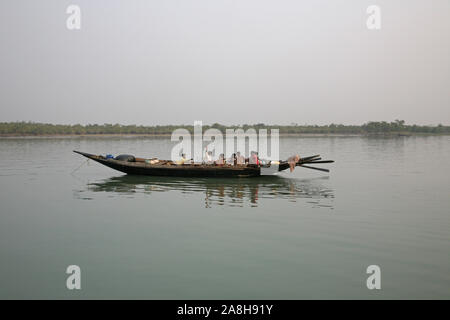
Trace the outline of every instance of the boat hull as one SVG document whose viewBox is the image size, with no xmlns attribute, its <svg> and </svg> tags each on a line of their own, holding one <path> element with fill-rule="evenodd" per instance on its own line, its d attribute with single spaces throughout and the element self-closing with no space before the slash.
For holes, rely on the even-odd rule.
<svg viewBox="0 0 450 320">
<path fill-rule="evenodd" d="M 202 165 L 194 165 L 190 164 L 182 165 L 168 165 L 148 164 L 144 162 L 133 162 L 121 161 L 113 159 L 108 159 L 104 157 L 77 151 L 74 151 L 92 160 L 111 168 L 127 174 L 134 175 L 159 176 L 186 177 L 253 177 L 262 175 L 259 166 L 224 166 Z"/>
</svg>

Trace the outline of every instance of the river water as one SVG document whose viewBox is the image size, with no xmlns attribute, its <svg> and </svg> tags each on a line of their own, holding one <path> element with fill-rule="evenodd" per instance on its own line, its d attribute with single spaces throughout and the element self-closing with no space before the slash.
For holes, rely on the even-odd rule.
<svg viewBox="0 0 450 320">
<path fill-rule="evenodd" d="M 450 298 L 450 136 L 378 138 L 348 136 L 344 137 L 288 137 L 280 140 L 280 155 L 283 160 L 295 152 L 305 156 L 319 153 L 325 158 L 335 160 L 330 174 L 303 168 L 274 177 L 235 179 L 214 179 L 138 177 L 129 176 L 86 160 L 71 150 L 100 154 L 133 154 L 137 156 L 168 158 L 172 144 L 168 139 L 143 137 L 10 138 L 0 140 L 1 211 L 0 220 L 0 298 L 47 298 L 232 299 L 382 299 Z M 77 264 L 81 270 L 81 290 L 67 290 L 66 267 Z M 368 290 L 366 268 L 375 264 L 381 269 L 381 290 Z"/>
</svg>

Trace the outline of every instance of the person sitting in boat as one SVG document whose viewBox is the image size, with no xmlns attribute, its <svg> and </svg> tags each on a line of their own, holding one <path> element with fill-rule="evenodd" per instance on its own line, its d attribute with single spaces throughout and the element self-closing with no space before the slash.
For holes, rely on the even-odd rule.
<svg viewBox="0 0 450 320">
<path fill-rule="evenodd" d="M 181 156 L 181 159 L 177 161 L 176 160 L 176 164 L 182 165 L 183 164 L 187 162 L 188 162 L 188 160 L 186 156 L 187 155 L 183 153 Z"/>
<path fill-rule="evenodd" d="M 249 164 L 254 164 L 259 165 L 259 162 L 258 153 L 254 151 L 252 151 L 249 159 Z"/>
<path fill-rule="evenodd" d="M 233 161 L 233 165 L 237 165 L 237 157 L 236 153 L 233 153 L 232 157 Z"/>
<path fill-rule="evenodd" d="M 301 159 L 299 155 L 297 154 L 298 155 L 294 155 L 288 158 L 287 160 L 288 164 L 289 162 L 290 172 L 293 172 L 295 168 L 297 162 Z"/>
<path fill-rule="evenodd" d="M 222 152 L 219 156 L 218 160 L 215 161 L 215 164 L 220 165 L 224 165 L 225 163 L 225 158 L 223 153 Z"/>
<path fill-rule="evenodd" d="M 242 154 L 238 151 L 236 155 L 236 164 L 239 165 L 244 165 L 245 163 L 245 159 L 243 155 L 240 155 Z"/>
<path fill-rule="evenodd" d="M 212 155 L 212 151 L 206 151 L 204 159 L 204 163 L 208 164 L 212 164 L 213 162 Z"/>
<path fill-rule="evenodd" d="M 227 159 L 226 163 L 229 165 L 235 165 L 236 155 L 237 154 L 233 153 L 230 158 Z"/>
</svg>

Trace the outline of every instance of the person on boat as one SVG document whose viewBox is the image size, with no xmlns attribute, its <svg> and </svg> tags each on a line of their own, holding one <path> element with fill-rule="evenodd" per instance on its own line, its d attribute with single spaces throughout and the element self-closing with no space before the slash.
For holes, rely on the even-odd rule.
<svg viewBox="0 0 450 320">
<path fill-rule="evenodd" d="M 243 165 L 245 164 L 245 160 L 244 155 L 243 157 L 239 151 L 238 151 L 236 155 L 236 164 L 239 165 Z"/>
<path fill-rule="evenodd" d="M 180 164 L 181 165 L 187 162 L 189 160 L 186 158 L 186 154 L 183 153 L 181 156 L 181 159 L 177 161 L 176 160 L 176 164 Z"/>
<path fill-rule="evenodd" d="M 212 164 L 213 162 L 212 155 L 212 151 L 208 151 L 206 150 L 205 156 L 204 158 L 204 162 L 207 164 Z"/>
<path fill-rule="evenodd" d="M 233 153 L 230 158 L 227 159 L 226 163 L 230 165 L 235 165 L 236 155 L 237 154 Z"/>
<path fill-rule="evenodd" d="M 252 151 L 249 159 L 249 164 L 254 164 L 259 165 L 258 153 L 254 151 Z"/>
<path fill-rule="evenodd" d="M 218 160 L 215 161 L 215 164 L 220 165 L 224 165 L 225 163 L 225 158 L 223 153 L 222 152 L 219 156 Z"/>
<path fill-rule="evenodd" d="M 294 155 L 288 158 L 287 160 L 288 164 L 289 162 L 290 172 L 293 172 L 295 168 L 297 162 L 301 159 L 299 155 L 297 154 L 298 155 Z"/>
</svg>

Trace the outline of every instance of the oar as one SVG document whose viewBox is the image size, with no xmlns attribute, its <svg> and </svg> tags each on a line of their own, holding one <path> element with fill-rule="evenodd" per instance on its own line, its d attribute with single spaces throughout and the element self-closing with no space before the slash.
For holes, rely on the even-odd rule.
<svg viewBox="0 0 450 320">
<path fill-rule="evenodd" d="M 324 160 L 320 161 L 308 161 L 307 164 L 314 163 L 334 163 L 334 160 Z"/>
<path fill-rule="evenodd" d="M 299 160 L 302 161 L 308 161 L 313 159 L 316 158 L 320 157 L 320 155 L 314 155 L 312 156 L 304 157 Z"/>
<path fill-rule="evenodd" d="M 314 155 L 312 156 L 304 157 L 299 160 L 296 164 L 296 165 L 300 165 L 301 163 L 305 163 L 310 161 L 317 160 L 318 157 L 320 157 L 320 155 Z M 286 163 L 289 161 L 281 160 L 280 159 L 280 163 Z"/>
<path fill-rule="evenodd" d="M 303 165 L 299 165 L 302 167 L 303 167 L 316 170 L 327 172 L 329 172 L 329 169 L 326 169 L 314 167 Z"/>
<path fill-rule="evenodd" d="M 311 163 L 321 160 L 323 158 L 318 157 L 320 158 L 309 159 L 311 160 L 306 160 L 302 159 L 297 162 L 296 165 L 297 166 L 301 166 L 299 165 Z"/>
<path fill-rule="evenodd" d="M 320 157 L 318 158 L 317 158 L 306 160 L 301 159 L 300 158 L 299 163 L 307 163 L 313 161 L 317 161 L 323 159 Z"/>
</svg>

